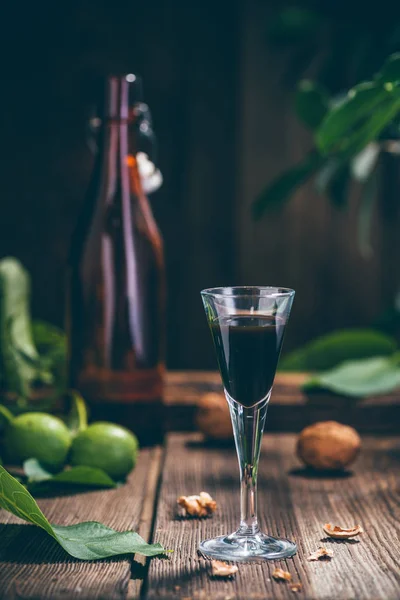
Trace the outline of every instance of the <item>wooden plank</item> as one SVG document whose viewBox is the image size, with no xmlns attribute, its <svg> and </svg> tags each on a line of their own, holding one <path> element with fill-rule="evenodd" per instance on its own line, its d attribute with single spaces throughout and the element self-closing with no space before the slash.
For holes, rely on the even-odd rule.
<svg viewBox="0 0 400 600">
<path fill-rule="evenodd" d="M 145 496 L 142 508 L 139 524 L 137 530 L 140 536 L 146 541 L 150 541 L 152 534 L 152 530 L 157 500 L 157 495 L 160 479 L 164 453 L 162 447 L 156 447 L 153 454 L 153 458 L 148 471 L 147 476 Z M 132 578 L 129 582 L 128 589 L 128 596 L 129 600 L 133 600 L 140 597 L 144 579 L 146 574 L 149 562 L 143 555 L 136 555 L 134 561 L 131 574 Z"/>
<path fill-rule="evenodd" d="M 174 147 L 172 142 L 168 148 L 174 160 L 172 167 L 178 179 L 176 190 L 170 191 L 166 177 L 164 186 L 165 220 L 159 222 L 162 230 L 173 230 L 173 236 L 166 240 L 167 272 L 170 297 L 168 316 L 168 364 L 176 368 L 192 368 L 198 365 L 212 367 L 214 359 L 211 352 L 210 336 L 200 297 L 200 290 L 215 285 L 228 285 L 236 279 L 234 253 L 235 248 L 233 199 L 236 193 L 237 131 L 237 112 L 236 93 L 239 77 L 239 61 L 238 0 L 231 0 L 227 11 L 225 4 L 209 0 L 199 2 L 167 3 L 166 13 L 175 3 L 175 36 L 183 34 L 178 52 L 181 59 L 181 80 L 176 86 L 176 101 L 182 112 L 176 114 L 171 128 L 181 130 L 181 143 Z M 171 122 L 171 104 L 164 107 L 167 120 Z M 180 204 L 172 196 L 176 191 Z"/>
<path fill-rule="evenodd" d="M 296 116 L 293 105 L 293 94 L 299 77 L 312 77 L 319 62 L 316 52 L 329 52 L 329 39 L 321 40 L 311 59 L 311 67 L 299 74 L 302 52 L 296 45 L 284 47 L 268 43 L 268 26 L 274 21 L 283 3 L 249 0 L 242 4 L 241 32 L 241 81 L 239 87 L 241 113 L 239 141 L 240 151 L 238 169 L 240 176 L 237 187 L 237 244 L 239 264 L 238 281 L 293 287 L 297 292 L 289 326 L 285 335 L 285 352 L 324 333 L 345 327 L 369 326 L 394 297 L 400 256 L 399 211 L 392 208 L 398 205 L 396 179 L 385 172 L 382 179 L 388 189 L 382 190 L 379 206 L 382 209 L 386 199 L 391 198 L 392 211 L 389 218 L 383 215 L 383 210 L 375 210 L 372 227 L 373 256 L 366 260 L 362 257 L 356 242 L 359 200 L 358 193 L 352 194 L 347 210 L 342 211 L 332 206 L 327 199 L 317 194 L 312 183 L 300 188 L 292 200 L 277 210 L 270 210 L 260 222 L 252 219 L 251 206 L 255 198 L 282 172 L 303 160 L 312 145 L 312 137 Z"/>
<path fill-rule="evenodd" d="M 127 597 L 131 573 L 131 559 L 126 557 L 98 562 L 88 562 L 78 561 L 68 556 L 47 534 L 35 527 L 26 525 L 5 511 L 0 511 L 0 598 L 43 598 L 56 599 L 60 598 L 111 599 L 119 600 Z M 140 454 L 137 466 L 130 476 L 127 484 L 115 490 L 99 491 L 43 499 L 39 501 L 39 505 L 50 521 L 62 525 L 66 525 L 82 521 L 95 520 L 102 522 L 118 530 L 134 529 L 149 540 L 150 528 L 149 510 L 154 504 L 155 487 L 154 480 L 158 473 L 163 453 L 159 447 L 151 449 L 143 449 Z M 140 590 L 140 582 L 136 582 L 134 590 Z"/>
<path fill-rule="evenodd" d="M 197 548 L 200 540 L 234 530 L 238 524 L 239 511 L 237 458 L 233 449 L 205 447 L 197 434 L 171 434 L 168 439 L 166 459 L 155 528 L 155 539 L 174 551 L 169 560 L 153 559 L 150 566 L 146 600 L 178 598 L 225 600 L 231 598 L 237 600 L 294 598 L 286 583 L 276 583 L 271 576 L 273 568 L 281 567 L 290 572 L 294 581 L 301 580 L 303 592 L 299 597 L 308 599 L 363 600 L 396 600 L 399 596 L 398 522 L 400 515 L 397 483 L 400 470 L 400 438 L 363 438 L 363 452 L 348 477 L 311 477 L 300 468 L 294 454 L 295 435 L 270 434 L 265 436 L 261 456 L 259 480 L 259 515 L 262 528 L 272 534 L 296 540 L 299 548 L 298 555 L 286 561 L 240 564 L 236 578 L 231 581 L 217 581 L 209 578 L 209 562 L 198 555 Z M 218 501 L 218 509 L 212 518 L 203 520 L 188 520 L 177 517 L 175 500 L 179 495 L 197 493 L 207 491 Z M 321 525 L 327 522 L 343 526 L 361 523 L 366 530 L 362 537 L 349 542 L 326 540 Z M 322 544 L 334 550 L 334 558 L 329 562 L 307 562 L 307 557 Z"/>
<path fill-rule="evenodd" d="M 321 420 L 336 420 L 353 426 L 361 432 L 370 433 L 397 433 L 400 419 L 400 393 L 396 392 L 382 396 L 375 396 L 358 400 L 321 392 L 308 395 L 301 390 L 301 386 L 308 377 L 306 373 L 277 373 L 275 380 L 269 411 L 268 431 L 288 431 L 297 432 L 309 424 Z M 195 420 L 197 402 L 202 394 L 212 391 L 222 391 L 221 379 L 217 371 L 194 371 L 180 372 L 168 372 L 165 399 L 167 408 L 168 430 L 189 431 L 196 429 Z"/>
</svg>

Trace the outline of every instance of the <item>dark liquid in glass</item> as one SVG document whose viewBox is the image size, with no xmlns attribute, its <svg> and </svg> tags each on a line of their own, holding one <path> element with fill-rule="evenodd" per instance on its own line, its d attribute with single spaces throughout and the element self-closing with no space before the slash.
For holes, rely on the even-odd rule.
<svg viewBox="0 0 400 600">
<path fill-rule="evenodd" d="M 282 343 L 285 325 L 285 321 L 279 317 L 267 316 L 238 315 L 219 318 L 211 324 L 211 328 L 221 374 L 225 388 L 231 397 L 244 406 L 248 407 L 252 406 L 266 397 L 271 389 L 274 379 Z"/>
</svg>

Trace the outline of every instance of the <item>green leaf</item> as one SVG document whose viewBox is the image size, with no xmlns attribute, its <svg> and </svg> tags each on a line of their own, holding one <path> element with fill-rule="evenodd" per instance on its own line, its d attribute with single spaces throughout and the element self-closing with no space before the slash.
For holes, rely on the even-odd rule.
<svg viewBox="0 0 400 600">
<path fill-rule="evenodd" d="M 344 158 L 349 158 L 359 153 L 371 142 L 378 139 L 380 135 L 400 113 L 400 98 L 393 96 L 376 108 L 366 120 L 353 133 L 343 140 L 340 150 Z"/>
<path fill-rule="evenodd" d="M 329 104 L 329 98 L 328 94 L 324 88 L 316 83 L 308 80 L 302 80 L 299 84 L 295 99 L 295 106 L 296 114 L 302 122 L 312 130 L 314 130 L 320 125 L 328 110 Z"/>
<path fill-rule="evenodd" d="M 40 354 L 47 354 L 51 352 L 61 350 L 65 355 L 66 349 L 66 335 L 62 330 L 50 323 L 38 319 L 32 321 L 32 333 L 35 344 Z"/>
<path fill-rule="evenodd" d="M 0 426 L 2 426 L 6 425 L 12 421 L 14 417 L 14 416 L 9 409 L 2 405 L 0 405 Z"/>
<path fill-rule="evenodd" d="M 53 529 L 56 539 L 70 555 L 82 560 L 97 560 L 125 554 L 139 554 L 150 557 L 166 553 L 164 548 L 160 543 L 152 544 L 147 543 L 136 533 L 132 531 L 118 532 L 98 522 L 85 522 L 79 524 L 67 526 L 59 526 L 53 525 Z"/>
<path fill-rule="evenodd" d="M 280 362 L 279 369 L 287 371 L 322 371 L 336 366 L 346 360 L 365 358 L 375 356 L 392 355 L 397 346 L 396 341 L 391 337 L 374 330 L 352 329 L 354 330 L 341 330 L 325 335 L 310 342 L 303 347 L 283 357 Z"/>
<path fill-rule="evenodd" d="M 76 390 L 71 390 L 69 393 L 71 400 L 71 405 L 68 417 L 67 418 L 66 423 L 72 434 L 75 435 L 87 428 L 88 423 L 88 419 L 87 410 L 86 404 L 82 396 Z"/>
<path fill-rule="evenodd" d="M 327 187 L 326 192 L 330 199 L 332 204 L 338 208 L 341 209 L 347 206 L 348 200 L 348 189 L 350 181 L 350 171 L 347 163 L 341 163 L 335 174 L 332 177 Z"/>
<path fill-rule="evenodd" d="M 391 83 L 394 85 L 400 84 L 400 53 L 398 52 L 389 56 L 382 68 L 380 72 L 378 73 L 377 78 L 381 83 Z"/>
<path fill-rule="evenodd" d="M 32 339 L 30 321 L 29 303 L 30 293 L 30 281 L 28 273 L 17 259 L 10 257 L 0 260 L 0 359 L 2 383 L 7 391 L 15 393 L 18 397 L 27 399 L 31 384 L 37 376 L 36 362 L 39 358 L 38 353 Z"/>
<path fill-rule="evenodd" d="M 0 465 L 0 507 L 10 512 L 20 518 L 43 529 L 52 537 L 73 557 L 83 560 L 96 560 L 124 554 L 142 554 L 146 556 L 153 556 L 166 553 L 161 543 L 147 544 L 137 533 L 130 531 L 118 532 L 98 522 L 86 522 L 68 526 L 51 525 L 39 508 L 35 500 L 25 488 Z"/>
<path fill-rule="evenodd" d="M 34 458 L 31 458 L 23 462 L 23 469 L 29 483 L 36 482 L 34 483 L 45 481 L 52 479 L 54 475 L 50 473 L 43 467 L 41 465 L 38 460 Z"/>
<path fill-rule="evenodd" d="M 67 342 L 65 333 L 55 326 L 46 322 L 39 320 L 34 320 L 32 324 L 32 330 L 34 342 L 40 355 L 41 359 L 53 376 L 53 385 L 59 393 L 64 392 L 67 386 L 67 375 L 66 371 L 67 357 Z"/>
<path fill-rule="evenodd" d="M 315 179 L 315 187 L 317 191 L 321 194 L 327 194 L 330 186 L 333 179 L 336 175 L 341 167 L 343 163 L 339 158 L 334 156 L 334 157 L 329 158 L 317 173 Z"/>
<path fill-rule="evenodd" d="M 341 151 L 342 147 L 348 143 L 348 137 L 354 130 L 366 117 L 370 117 L 374 110 L 388 99 L 391 99 L 391 94 L 383 87 L 377 83 L 369 82 L 365 82 L 353 88 L 348 92 L 346 100 L 330 110 L 322 122 L 316 134 L 316 142 L 317 146 L 322 153 L 326 153 L 334 151 Z"/>
<path fill-rule="evenodd" d="M 363 397 L 388 393 L 400 387 L 400 368 L 392 357 L 375 357 L 356 361 L 347 361 L 331 370 L 317 375 L 304 384 L 304 389 L 308 390 L 312 390 L 316 388 L 322 388 L 338 394 L 355 397 Z"/>
<path fill-rule="evenodd" d="M 351 160 L 351 172 L 353 177 L 357 180 L 363 183 L 368 180 L 374 170 L 378 160 L 381 149 L 379 143 L 371 142 L 359 153 Z"/>
<path fill-rule="evenodd" d="M 348 164 L 336 156 L 334 156 L 329 158 L 317 174 L 315 178 L 315 186 L 318 192 L 327 195 L 331 201 L 332 204 L 338 208 L 344 208 L 347 204 L 348 193 L 347 195 L 350 176 Z"/>
<path fill-rule="evenodd" d="M 377 172 L 373 172 L 365 184 L 362 193 L 360 206 L 358 212 L 357 234 L 358 240 L 358 244 L 361 256 L 366 259 L 371 257 L 373 253 L 371 242 L 371 231 L 374 203 L 377 198 L 378 192 L 378 176 Z"/>
<path fill-rule="evenodd" d="M 116 487 L 116 483 L 102 469 L 83 466 L 72 467 L 57 474 L 53 475 L 43 468 L 37 459 L 31 458 L 24 462 L 23 467 L 29 483 L 39 483 L 43 482 L 60 485 L 61 484 L 66 484 L 93 487 L 102 487 L 111 488 Z"/>
<path fill-rule="evenodd" d="M 53 383 L 53 377 L 45 361 L 40 356 L 36 357 L 33 357 L 29 355 L 22 349 L 17 346 L 13 348 L 16 358 L 20 359 L 25 365 L 30 366 L 33 370 L 34 376 L 33 380 L 36 382 L 49 385 Z"/>
<path fill-rule="evenodd" d="M 267 189 L 263 191 L 255 201 L 253 205 L 253 215 L 256 219 L 261 217 L 265 211 L 280 207 L 300 185 L 304 184 L 318 169 L 324 161 L 318 154 L 312 152 L 307 156 L 303 162 L 285 172 L 274 180 Z"/>
</svg>

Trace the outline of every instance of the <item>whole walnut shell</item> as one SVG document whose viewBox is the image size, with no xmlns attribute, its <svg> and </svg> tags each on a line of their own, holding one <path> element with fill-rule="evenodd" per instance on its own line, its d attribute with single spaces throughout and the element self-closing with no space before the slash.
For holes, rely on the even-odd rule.
<svg viewBox="0 0 400 600">
<path fill-rule="evenodd" d="M 349 426 L 333 421 L 327 421 L 323 422 L 319 422 L 307 427 L 300 433 L 297 444 L 297 455 L 305 464 L 319 470 L 335 470 L 342 469 L 354 461 L 361 447 L 361 440 L 356 430 Z"/>
<path fill-rule="evenodd" d="M 208 438 L 218 440 L 223 440 L 232 439 L 233 433 L 228 405 L 224 395 L 220 393 L 207 393 L 201 397 L 198 405 L 198 409 L 196 417 L 196 422 L 199 429 Z"/>
</svg>

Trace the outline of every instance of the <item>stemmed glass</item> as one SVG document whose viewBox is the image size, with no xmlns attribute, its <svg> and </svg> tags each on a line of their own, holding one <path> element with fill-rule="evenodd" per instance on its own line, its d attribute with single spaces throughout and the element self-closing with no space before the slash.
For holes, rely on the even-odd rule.
<svg viewBox="0 0 400 600">
<path fill-rule="evenodd" d="M 285 329 L 293 301 L 295 292 L 286 288 L 253 286 L 249 287 L 224 287 L 202 290 L 201 295 L 213 339 L 226 398 L 229 406 L 240 470 L 241 494 L 241 514 L 240 527 L 233 533 L 200 542 L 200 550 L 204 555 L 224 560 L 243 561 L 266 559 L 280 559 L 292 556 L 297 552 L 296 544 L 288 540 L 274 538 L 261 532 L 257 518 L 257 479 L 259 455 L 268 406 Z"/>
</svg>

